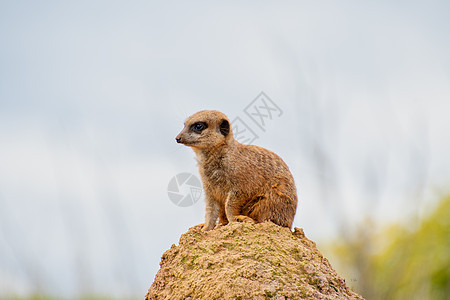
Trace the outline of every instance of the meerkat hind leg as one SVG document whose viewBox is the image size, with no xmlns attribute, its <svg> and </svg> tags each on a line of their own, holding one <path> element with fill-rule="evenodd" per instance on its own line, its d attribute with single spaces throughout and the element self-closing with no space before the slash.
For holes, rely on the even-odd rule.
<svg viewBox="0 0 450 300">
<path fill-rule="evenodd" d="M 229 206 L 226 210 L 226 216 L 228 220 L 228 222 L 239 222 L 254 223 L 252 224 L 257 223 L 257 221 L 251 217 L 240 214 L 241 212 L 235 208 L 234 208 L 231 206 Z"/>
<path fill-rule="evenodd" d="M 229 192 L 227 199 L 225 203 L 225 212 L 228 222 L 234 222 L 238 221 L 236 217 L 240 216 L 240 211 L 239 204 L 235 197 L 232 196 L 232 192 Z"/>
<path fill-rule="evenodd" d="M 252 207 L 252 211 L 249 213 L 249 217 L 253 218 L 258 222 L 271 221 L 276 224 L 285 227 L 292 227 L 292 224 L 294 217 L 296 209 L 296 203 L 286 192 L 282 191 L 272 191 L 264 200 L 259 202 Z"/>
<path fill-rule="evenodd" d="M 222 206 L 219 213 L 219 225 L 227 225 L 229 222 L 226 215 L 225 208 L 226 207 Z"/>
</svg>

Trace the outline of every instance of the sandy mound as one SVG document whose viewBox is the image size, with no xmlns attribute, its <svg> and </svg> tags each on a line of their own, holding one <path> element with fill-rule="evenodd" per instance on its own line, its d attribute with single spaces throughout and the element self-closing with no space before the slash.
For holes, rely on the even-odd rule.
<svg viewBox="0 0 450 300">
<path fill-rule="evenodd" d="M 302 229 L 295 228 L 293 234 L 289 229 L 278 226 L 270 222 L 257 224 L 235 223 L 220 227 L 206 233 L 201 231 L 200 227 L 194 227 L 180 237 L 179 247 L 174 245 L 163 254 L 157 275 L 147 294 L 145 299 L 364 299 L 347 288 L 344 280 L 334 271 L 328 261 L 317 249 L 315 243 L 306 238 Z"/>
</svg>

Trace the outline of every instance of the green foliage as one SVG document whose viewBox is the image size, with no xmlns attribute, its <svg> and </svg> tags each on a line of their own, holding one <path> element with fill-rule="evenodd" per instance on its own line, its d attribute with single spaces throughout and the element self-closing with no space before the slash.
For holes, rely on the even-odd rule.
<svg viewBox="0 0 450 300">
<path fill-rule="evenodd" d="M 450 197 L 446 197 L 428 218 L 424 220 L 419 228 L 414 232 L 410 233 L 401 228 L 392 230 L 388 233 L 392 242 L 385 251 L 373 257 L 372 265 L 375 272 L 375 281 L 380 288 L 380 294 L 385 300 L 387 296 L 392 299 L 448 299 L 450 295 Z M 391 285 L 387 280 L 396 283 Z"/>
<path fill-rule="evenodd" d="M 366 231 L 357 235 L 346 243 L 335 247 L 336 253 L 346 259 L 340 259 L 341 267 L 345 265 L 346 273 L 358 278 L 350 280 L 356 290 L 368 299 L 450 299 L 450 195 L 442 200 L 438 206 L 432 213 L 413 229 L 403 226 L 392 226 L 378 234 Z M 375 247 L 381 244 L 385 245 L 375 251 Z"/>
</svg>

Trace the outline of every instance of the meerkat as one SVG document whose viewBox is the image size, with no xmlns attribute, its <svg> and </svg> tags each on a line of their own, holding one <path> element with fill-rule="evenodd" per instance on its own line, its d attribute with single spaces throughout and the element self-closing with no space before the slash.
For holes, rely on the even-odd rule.
<svg viewBox="0 0 450 300">
<path fill-rule="evenodd" d="M 205 194 L 206 209 L 205 220 L 202 230 L 209 231 L 215 227 L 218 219 L 222 226 L 234 221 L 259 223 L 266 221 L 271 221 L 281 226 L 291 228 L 296 211 L 297 203 L 297 193 L 293 177 L 287 165 L 278 155 L 262 147 L 242 144 L 234 139 L 230 122 L 226 115 L 218 111 L 210 110 L 204 110 L 196 113 L 185 120 L 184 129 L 176 136 L 176 141 L 192 148 L 196 155 Z"/>
</svg>

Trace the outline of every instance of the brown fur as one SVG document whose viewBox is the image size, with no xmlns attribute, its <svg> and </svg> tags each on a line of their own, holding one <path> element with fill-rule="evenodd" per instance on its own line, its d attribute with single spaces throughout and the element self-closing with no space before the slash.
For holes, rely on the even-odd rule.
<svg viewBox="0 0 450 300">
<path fill-rule="evenodd" d="M 192 148 L 197 156 L 201 176 L 206 197 L 206 212 L 204 230 L 212 230 L 215 226 L 219 217 L 219 223 L 224 225 L 229 222 L 238 221 L 265 222 L 269 220 L 279 225 L 291 228 L 296 210 L 297 202 L 297 196 L 294 181 L 288 167 L 280 157 L 274 153 L 261 147 L 241 144 L 234 139 L 229 119 L 222 113 L 218 111 L 200 111 L 186 119 L 184 129 L 176 136 L 176 141 Z"/>
</svg>

